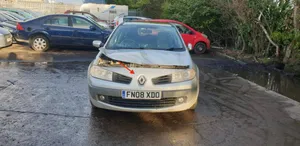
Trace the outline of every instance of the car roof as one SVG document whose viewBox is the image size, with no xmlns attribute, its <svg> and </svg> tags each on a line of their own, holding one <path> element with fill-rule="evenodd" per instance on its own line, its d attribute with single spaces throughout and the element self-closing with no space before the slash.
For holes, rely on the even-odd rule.
<svg viewBox="0 0 300 146">
<path fill-rule="evenodd" d="M 67 14 L 49 14 L 51 15 L 47 15 L 44 17 L 53 16 L 74 16 L 83 18 L 87 18 L 81 15 L 77 15 Z"/>
<path fill-rule="evenodd" d="M 81 13 L 87 13 L 92 14 L 90 12 L 82 11 L 71 10 L 67 10 L 66 13 L 72 13 L 70 12 Z"/>
<path fill-rule="evenodd" d="M 169 23 L 154 22 L 140 21 L 135 21 L 131 22 L 125 22 L 120 25 L 155 25 L 168 26 L 172 27 L 173 25 Z"/>
<path fill-rule="evenodd" d="M 124 18 L 136 18 L 145 19 L 149 19 L 149 18 L 137 16 L 124 16 Z"/>
<path fill-rule="evenodd" d="M 182 23 L 180 22 L 175 20 L 165 19 L 150 19 L 146 21 L 156 22 L 160 22 L 171 23 Z"/>
</svg>

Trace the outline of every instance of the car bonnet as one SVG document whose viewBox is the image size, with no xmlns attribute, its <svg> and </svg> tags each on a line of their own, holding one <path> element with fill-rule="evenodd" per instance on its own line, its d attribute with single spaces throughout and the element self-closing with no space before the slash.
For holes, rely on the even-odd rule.
<svg viewBox="0 0 300 146">
<path fill-rule="evenodd" d="M 127 49 L 117 50 L 111 50 L 103 49 L 100 54 L 103 54 L 111 59 L 118 61 L 143 65 L 155 65 L 176 66 L 190 66 L 192 65 L 192 61 L 190 55 L 185 51 L 179 52 L 175 51 L 171 51 L 151 50 L 131 50 Z"/>
</svg>

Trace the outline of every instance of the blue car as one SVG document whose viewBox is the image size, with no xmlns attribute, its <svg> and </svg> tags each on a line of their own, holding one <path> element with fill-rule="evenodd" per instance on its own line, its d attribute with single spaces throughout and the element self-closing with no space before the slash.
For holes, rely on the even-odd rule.
<svg viewBox="0 0 300 146">
<path fill-rule="evenodd" d="M 76 46 L 93 47 L 93 40 L 99 40 L 103 42 L 106 42 L 112 30 L 107 30 L 101 26 L 91 19 L 85 17 L 73 15 L 58 14 L 60 15 L 49 15 L 35 19 L 24 22 L 19 22 L 16 27 L 18 32 L 17 31 L 16 38 L 19 40 L 27 40 L 32 48 L 37 51 L 43 52 L 47 50 L 52 46 Z"/>
</svg>

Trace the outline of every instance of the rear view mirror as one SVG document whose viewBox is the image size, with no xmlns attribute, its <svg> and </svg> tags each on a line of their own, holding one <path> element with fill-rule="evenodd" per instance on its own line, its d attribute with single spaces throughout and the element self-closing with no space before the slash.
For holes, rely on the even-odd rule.
<svg viewBox="0 0 300 146">
<path fill-rule="evenodd" d="M 93 42 L 93 46 L 97 48 L 103 47 L 101 46 L 103 45 L 102 41 L 96 40 L 94 41 Z"/>
</svg>

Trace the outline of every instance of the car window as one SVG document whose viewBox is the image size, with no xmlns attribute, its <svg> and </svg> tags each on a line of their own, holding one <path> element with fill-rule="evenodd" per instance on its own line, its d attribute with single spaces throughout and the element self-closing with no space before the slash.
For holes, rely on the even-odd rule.
<svg viewBox="0 0 300 146">
<path fill-rule="evenodd" d="M 76 17 L 72 17 L 73 27 L 75 28 L 88 29 L 91 27 L 89 26 L 93 26 L 93 24 L 86 20 L 82 18 Z"/>
<path fill-rule="evenodd" d="M 139 25 L 131 24 L 125 24 L 127 25 L 122 25 L 119 27 L 117 29 L 113 34 L 106 47 L 108 49 L 139 49 L 162 50 L 174 50 L 178 51 L 178 50 L 182 51 L 184 50 L 184 46 L 175 28 L 169 25 L 149 24 L 137 24 Z"/>
<path fill-rule="evenodd" d="M 95 18 L 91 15 L 87 13 L 83 13 L 83 15 L 93 19 Z"/>
<path fill-rule="evenodd" d="M 20 20 L 24 20 L 24 17 L 21 16 L 15 13 L 8 13 L 11 15 L 15 17 Z"/>
<path fill-rule="evenodd" d="M 68 23 L 68 17 L 66 16 L 55 16 L 53 17 L 49 18 L 51 19 L 46 20 L 44 24 L 47 25 L 63 26 L 69 26 Z"/>
<path fill-rule="evenodd" d="M 5 17 L 0 13 L 0 21 L 6 21 L 9 20 Z"/>
<path fill-rule="evenodd" d="M 189 34 L 190 32 L 190 30 L 186 27 L 180 24 L 174 23 L 174 24 L 180 33 L 185 34 Z"/>
<path fill-rule="evenodd" d="M 105 27 L 101 25 L 93 19 L 92 18 L 88 18 L 87 16 L 87 19 L 91 21 L 95 26 L 99 26 L 97 27 L 103 30 L 106 29 Z"/>
<path fill-rule="evenodd" d="M 129 22 L 137 20 L 141 20 L 138 18 L 123 18 L 124 22 Z"/>
</svg>

